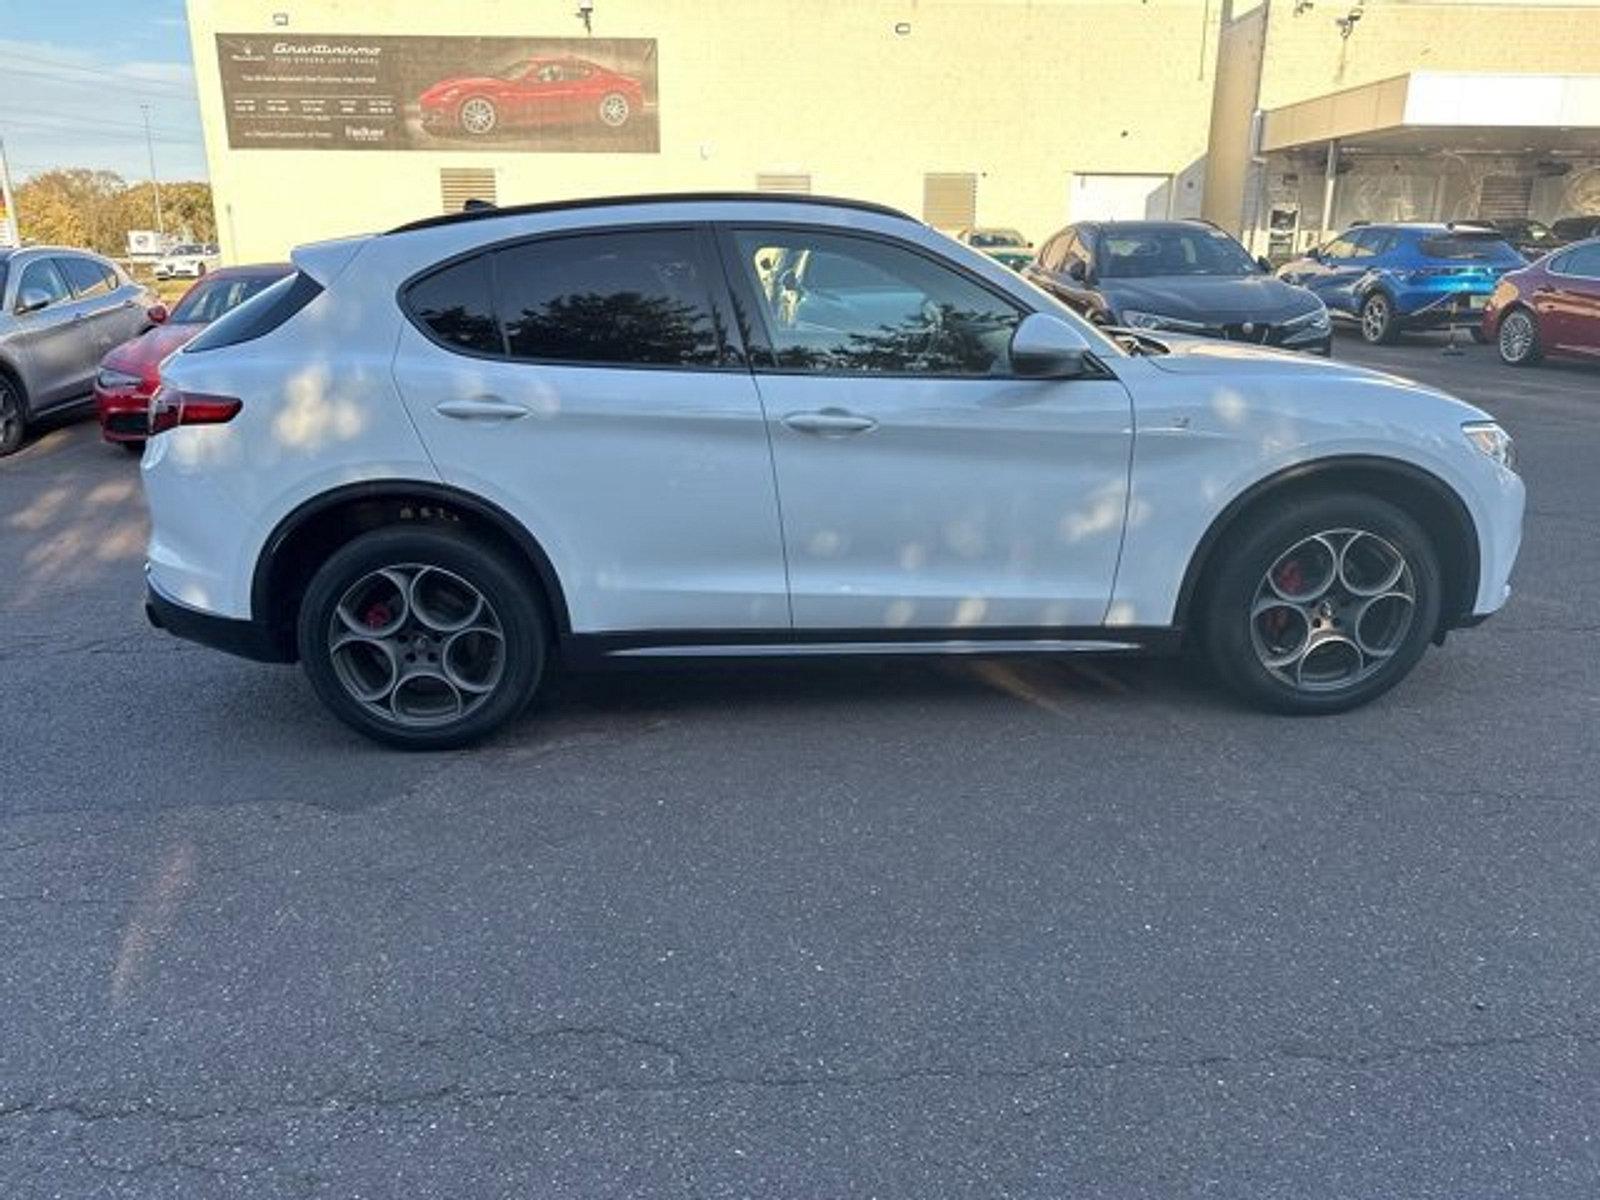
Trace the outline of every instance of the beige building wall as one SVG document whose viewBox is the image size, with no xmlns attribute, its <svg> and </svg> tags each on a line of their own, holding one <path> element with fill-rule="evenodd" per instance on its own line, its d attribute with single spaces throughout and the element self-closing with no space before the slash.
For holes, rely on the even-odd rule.
<svg viewBox="0 0 1600 1200">
<path fill-rule="evenodd" d="M 230 149 L 227 142 L 215 33 L 583 36 L 570 0 L 189 0 L 189 18 L 221 241 L 227 261 L 274 259 L 302 241 L 377 229 L 440 211 L 441 167 L 494 168 L 500 204 L 641 191 L 754 189 L 758 173 L 810 174 L 813 191 L 881 201 L 921 216 L 926 172 L 976 172 L 978 221 L 1015 226 L 1037 241 L 1069 221 L 1073 173 L 1172 174 L 1172 211 L 1199 214 L 1221 4 L 1215 0 L 596 0 L 595 37 L 646 37 L 658 40 L 661 150 L 656 154 Z"/>
</svg>

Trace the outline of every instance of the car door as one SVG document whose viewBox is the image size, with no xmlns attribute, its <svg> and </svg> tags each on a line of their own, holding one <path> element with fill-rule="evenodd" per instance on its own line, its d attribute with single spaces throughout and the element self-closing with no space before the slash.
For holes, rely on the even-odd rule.
<svg viewBox="0 0 1600 1200">
<path fill-rule="evenodd" d="M 795 226 L 734 226 L 723 231 L 722 245 L 752 344 L 752 361 L 771 433 L 795 625 L 798 630 L 932 631 L 1060 628 L 1098 625 L 1105 619 L 1123 532 L 1131 442 L 1131 397 L 1113 377 L 1047 382 L 1014 378 L 1009 369 L 1009 340 L 1025 306 L 933 253 L 890 237 Z M 758 262 L 774 253 L 805 261 L 792 294 L 767 304 L 758 286 Z"/>
<path fill-rule="evenodd" d="M 19 352 L 31 406 L 36 412 L 88 392 L 92 367 L 86 366 L 87 355 L 81 322 L 74 309 L 74 295 L 53 258 L 36 256 L 21 266 L 13 298 L 13 315 L 17 328 L 12 340 Z M 44 300 L 44 306 L 25 311 L 31 301 Z"/>
<path fill-rule="evenodd" d="M 1329 309 L 1353 315 L 1358 307 L 1355 296 L 1355 284 L 1367 273 L 1372 256 L 1366 241 L 1373 231 L 1352 231 L 1336 239 L 1321 249 L 1303 277 L 1296 281 L 1318 295 Z"/>
<path fill-rule="evenodd" d="M 1575 247 L 1557 256 L 1545 273 L 1545 280 L 1536 291 L 1534 300 L 1542 337 L 1549 348 L 1600 358 L 1600 240 Z"/>
<path fill-rule="evenodd" d="M 58 255 L 55 262 L 74 293 L 74 310 L 84 331 L 91 376 L 105 353 L 137 332 L 142 315 L 137 309 L 131 289 L 125 294 L 119 292 L 119 281 L 107 265 L 83 255 Z"/>
<path fill-rule="evenodd" d="M 452 261 L 408 287 L 403 302 L 413 320 L 402 332 L 394 363 L 398 389 L 443 480 L 490 499 L 522 522 L 542 544 L 566 593 L 575 633 L 702 629 L 788 630 L 788 603 L 771 456 L 758 393 L 731 329 L 719 266 L 708 269 L 709 235 L 693 227 L 631 227 L 601 232 L 549 235 Z"/>
<path fill-rule="evenodd" d="M 560 63 L 544 63 L 525 78 L 518 99 L 518 123 L 532 125 L 555 125 L 569 122 L 572 114 L 574 85 L 567 77 Z"/>
</svg>

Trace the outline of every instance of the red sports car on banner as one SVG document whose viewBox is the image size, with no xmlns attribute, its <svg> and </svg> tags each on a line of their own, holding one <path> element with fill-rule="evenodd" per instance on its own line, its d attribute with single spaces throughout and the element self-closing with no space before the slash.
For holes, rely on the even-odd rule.
<svg viewBox="0 0 1600 1200">
<path fill-rule="evenodd" d="M 587 61 L 571 57 L 530 59 L 515 65 L 502 75 L 451 78 L 432 85 L 419 99 L 423 126 L 432 133 L 461 132 L 476 138 L 519 128 L 578 125 L 593 122 L 618 130 L 643 110 L 644 92 L 639 80 Z"/>
</svg>

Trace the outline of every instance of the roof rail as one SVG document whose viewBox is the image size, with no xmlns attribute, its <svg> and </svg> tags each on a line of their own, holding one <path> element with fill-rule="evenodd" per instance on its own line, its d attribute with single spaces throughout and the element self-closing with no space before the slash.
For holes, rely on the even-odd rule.
<svg viewBox="0 0 1600 1200">
<path fill-rule="evenodd" d="M 475 206 L 461 212 L 416 220 L 386 231 L 385 236 L 494 218 L 591 208 L 664 203 L 763 202 L 841 207 L 914 221 L 914 217 L 898 209 L 868 201 L 802 194 L 743 192 L 683 192 L 610 196 L 543 202 L 501 207 Z"/>
</svg>

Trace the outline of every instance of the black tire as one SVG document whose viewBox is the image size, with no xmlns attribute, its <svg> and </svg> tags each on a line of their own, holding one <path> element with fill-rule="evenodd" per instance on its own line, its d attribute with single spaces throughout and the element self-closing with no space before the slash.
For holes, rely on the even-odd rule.
<svg viewBox="0 0 1600 1200">
<path fill-rule="evenodd" d="M 407 750 L 455 749 L 484 738 L 521 712 L 533 695 L 543 675 L 548 656 L 548 642 L 541 595 L 528 573 L 493 549 L 446 527 L 396 527 L 366 533 L 335 552 L 314 574 L 302 602 L 297 623 L 297 640 L 303 667 L 319 697 L 340 720 L 372 739 Z M 429 716 L 420 721 L 413 715 L 396 716 L 407 669 L 397 653 L 375 657 L 396 681 L 378 700 L 365 702 L 347 685 L 348 663 L 335 664 L 333 638 L 340 602 L 383 569 L 413 570 L 412 583 L 430 568 L 467 586 L 483 600 L 502 637 L 497 666 L 489 672 L 482 689 L 471 694 L 446 682 L 444 687 L 455 694 L 460 715 Z M 434 635 L 436 655 L 416 664 L 430 686 L 448 674 L 445 665 L 451 653 L 447 635 Z M 374 633 L 374 639 L 393 643 L 409 636 L 406 629 L 414 624 L 409 604 L 393 637 Z M 356 641 L 365 642 L 365 629 Z M 418 627 L 419 638 L 429 634 Z"/>
<path fill-rule="evenodd" d="M 596 117 L 603 126 L 613 129 L 620 129 L 627 125 L 632 117 L 632 107 L 626 96 L 619 92 L 605 94 L 596 110 Z"/>
<path fill-rule="evenodd" d="M 125 452 L 132 456 L 137 457 L 142 456 L 145 448 L 145 443 L 142 439 L 135 441 L 122 441 L 118 443 Z"/>
<path fill-rule="evenodd" d="M 1392 302 L 1384 292 L 1379 290 L 1371 292 L 1362 302 L 1359 313 L 1359 325 L 1362 338 L 1370 344 L 1390 345 L 1398 338 L 1399 329 Z"/>
<path fill-rule="evenodd" d="M 1510 366 L 1520 367 L 1534 365 L 1543 357 L 1542 343 L 1539 332 L 1537 318 L 1528 308 L 1517 306 L 1502 316 L 1496 342 L 1497 350 L 1502 362 Z"/>
<path fill-rule="evenodd" d="M 26 399 L 18 383 L 3 372 L 0 372 L 0 458 L 15 453 L 22 445 L 27 432 L 28 414 Z"/>
<path fill-rule="evenodd" d="M 1387 501 L 1354 493 L 1314 495 L 1256 511 L 1226 533 L 1219 559 L 1208 573 L 1198 628 L 1201 648 L 1214 674 L 1235 693 L 1260 709 L 1289 714 L 1326 714 L 1347 711 L 1374 699 L 1403 679 L 1424 653 L 1439 624 L 1443 586 L 1437 551 L 1423 529 L 1409 514 Z M 1403 572 L 1395 589 L 1408 584 L 1414 595 L 1407 623 L 1394 622 L 1381 657 L 1355 651 L 1366 674 L 1353 673 L 1346 685 L 1297 684 L 1266 664 L 1258 624 L 1268 613 L 1253 616 L 1263 589 L 1276 586 L 1267 579 L 1293 550 L 1329 531 L 1362 531 L 1399 555 Z M 1335 606 L 1317 635 L 1306 617 L 1304 645 L 1317 646 L 1314 636 L 1324 636 L 1340 645 L 1324 648 L 1337 653 L 1364 640 L 1362 634 L 1353 632 L 1348 608 Z M 1332 606 L 1344 581 L 1337 575 L 1327 603 Z M 1308 651 L 1300 657 L 1301 668 L 1313 657 Z M 1390 610 L 1404 608 L 1389 601 Z"/>
<path fill-rule="evenodd" d="M 1469 327 L 1470 335 L 1475 344 L 1486 345 L 1490 340 L 1480 325 L 1474 325 Z"/>
</svg>

